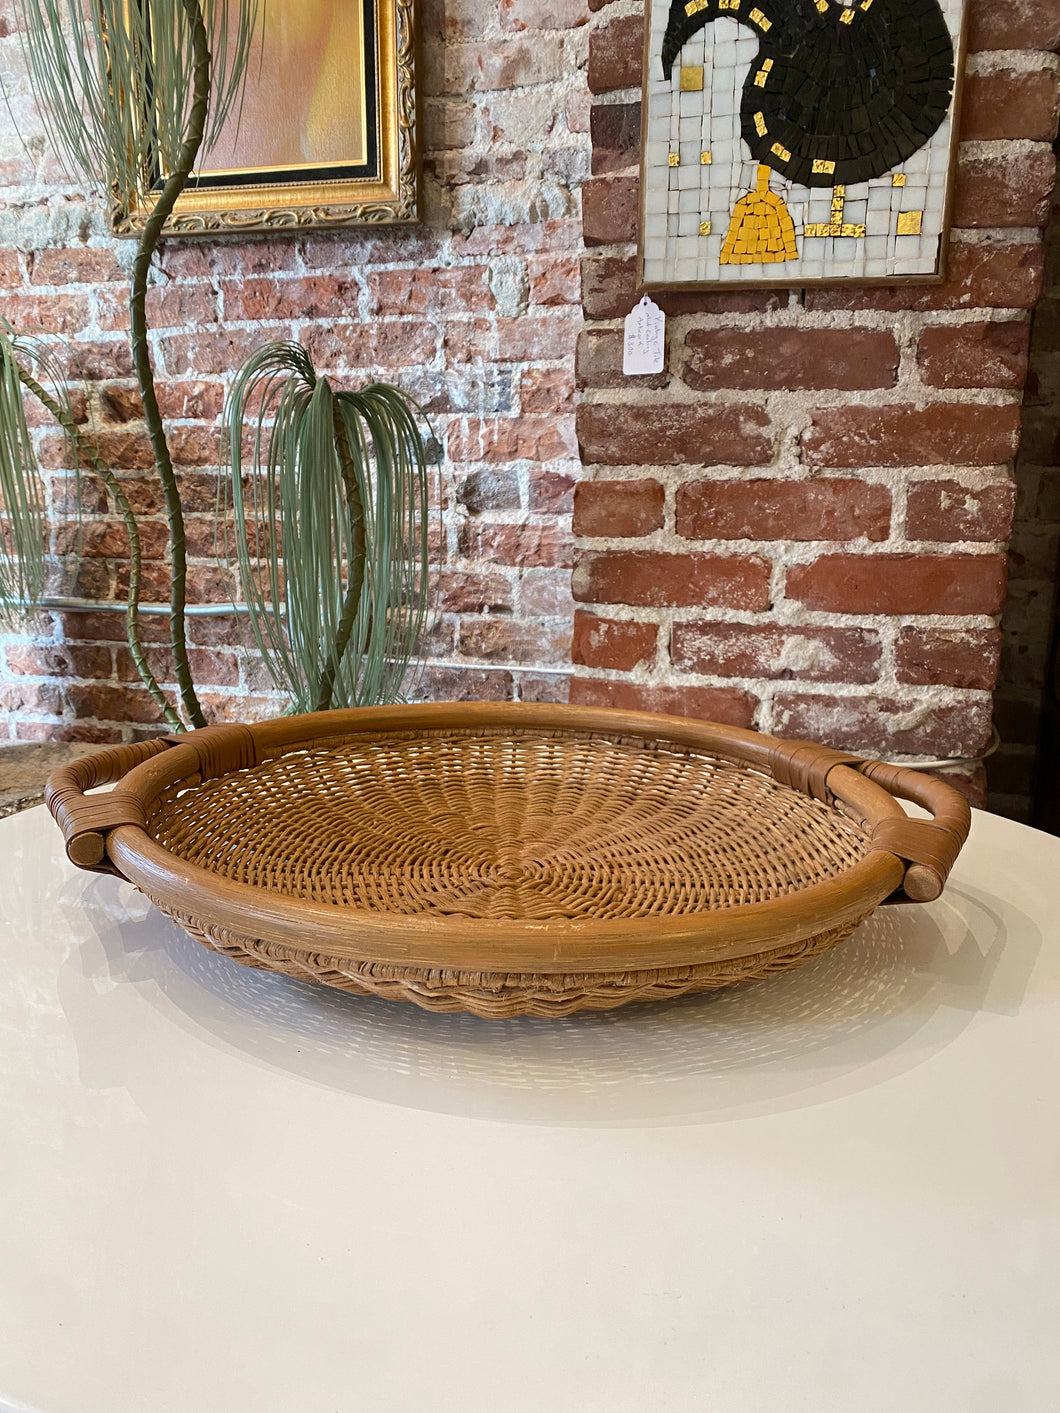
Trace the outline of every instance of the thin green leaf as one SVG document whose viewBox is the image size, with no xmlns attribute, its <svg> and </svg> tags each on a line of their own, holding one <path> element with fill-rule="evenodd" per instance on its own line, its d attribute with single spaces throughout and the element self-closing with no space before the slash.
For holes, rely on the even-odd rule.
<svg viewBox="0 0 1060 1413">
<path fill-rule="evenodd" d="M 247 608 L 251 632 L 273 681 L 290 695 L 295 711 L 400 701 L 422 640 L 428 597 L 426 459 L 415 405 L 395 388 L 373 383 L 356 392 L 335 391 L 327 379 L 317 377 L 307 352 L 298 344 L 275 343 L 258 350 L 238 373 L 224 413 L 223 458 L 225 466 L 218 505 L 218 543 L 223 563 L 233 567 Z M 244 440 L 249 433 L 250 457 L 244 458 Z"/>
<path fill-rule="evenodd" d="M 194 59 L 191 33 L 200 12 L 211 49 L 211 101 L 203 149 L 207 152 L 239 104 L 257 29 L 259 0 L 75 0 L 16 0 L 20 33 L 32 85 L 50 141 L 67 166 L 127 205 L 148 195 L 157 171 L 165 174 L 177 167 L 186 132 Z"/>
<path fill-rule="evenodd" d="M 21 334 L 11 340 L 15 356 L 24 369 L 46 388 L 59 413 L 58 425 L 65 442 L 64 464 L 72 468 L 76 519 L 78 530 L 78 551 L 80 555 L 84 511 L 83 482 L 80 453 L 74 431 L 75 421 L 70 390 L 65 371 L 54 348 L 37 337 Z"/>
<path fill-rule="evenodd" d="M 39 601 L 44 592 L 46 519 L 41 475 L 27 422 L 18 365 L 18 349 L 8 326 L 0 327 L 0 623 L 7 625 L 19 622 Z"/>
</svg>

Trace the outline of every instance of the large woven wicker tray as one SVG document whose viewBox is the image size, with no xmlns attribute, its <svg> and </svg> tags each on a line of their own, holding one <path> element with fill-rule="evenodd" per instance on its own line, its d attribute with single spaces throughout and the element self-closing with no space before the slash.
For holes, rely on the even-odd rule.
<svg viewBox="0 0 1060 1413">
<path fill-rule="evenodd" d="M 805 962 L 846 938 L 877 904 L 898 892 L 923 902 L 937 896 L 967 834 L 971 813 L 960 794 L 934 779 L 818 746 L 680 718 L 576 707 L 475 703 L 376 708 L 284 718 L 253 726 L 221 726 L 102 751 L 52 775 L 47 796 L 73 863 L 127 878 L 193 936 L 239 962 L 442 1011 L 468 1010 L 485 1017 L 550 1016 L 678 995 L 761 978 Z M 894 796 L 924 804 L 934 820 L 910 820 Z M 117 780 L 112 793 L 85 793 Z"/>
</svg>

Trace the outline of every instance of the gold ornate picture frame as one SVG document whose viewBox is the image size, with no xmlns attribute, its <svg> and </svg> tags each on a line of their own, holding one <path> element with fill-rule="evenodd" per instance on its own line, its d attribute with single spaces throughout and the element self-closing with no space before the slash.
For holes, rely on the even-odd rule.
<svg viewBox="0 0 1060 1413">
<path fill-rule="evenodd" d="M 419 218 L 419 167 L 417 137 L 415 0 L 270 0 L 262 9 L 260 47 L 251 67 L 241 108 L 178 201 L 164 228 L 169 234 L 211 236 L 413 222 Z M 113 209 L 113 229 L 117 235 L 137 236 L 151 211 L 148 201 Z"/>
<path fill-rule="evenodd" d="M 965 46 L 966 0 L 747 0 L 646 0 L 643 96 L 639 282 L 642 290 L 939 282 L 943 277 L 957 147 L 957 109 Z"/>
</svg>

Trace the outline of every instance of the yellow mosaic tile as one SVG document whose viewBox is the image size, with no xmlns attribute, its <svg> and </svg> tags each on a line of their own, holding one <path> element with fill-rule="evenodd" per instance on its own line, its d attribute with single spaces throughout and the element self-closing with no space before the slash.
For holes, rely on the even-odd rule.
<svg viewBox="0 0 1060 1413">
<path fill-rule="evenodd" d="M 772 27 L 772 23 L 764 14 L 761 10 L 756 7 L 749 12 L 749 18 L 751 22 L 759 26 L 765 33 Z"/>
<path fill-rule="evenodd" d="M 682 66 L 680 72 L 680 92 L 694 92 L 703 91 L 704 85 L 704 71 L 703 66 Z"/>
<path fill-rule="evenodd" d="M 814 159 L 812 166 L 812 173 L 829 174 L 834 173 L 835 167 L 835 161 L 824 159 Z"/>
<path fill-rule="evenodd" d="M 712 154 L 710 150 L 703 150 L 700 155 L 700 161 L 701 165 L 711 165 L 712 161 Z"/>
<path fill-rule="evenodd" d="M 852 7 L 844 7 L 840 16 L 840 22 L 848 25 L 852 23 L 854 16 L 854 11 Z"/>
<path fill-rule="evenodd" d="M 828 0 L 815 0 L 816 9 L 821 13 L 826 13 L 829 7 Z"/>
<path fill-rule="evenodd" d="M 689 0 L 684 8 L 687 16 L 691 17 L 699 13 L 708 8 L 709 0 Z"/>
<path fill-rule="evenodd" d="M 719 257 L 720 264 L 777 263 L 797 258 L 794 224 L 781 198 L 769 190 L 770 166 L 759 162 L 755 190 L 742 196 L 736 204 Z"/>
<path fill-rule="evenodd" d="M 679 166 L 680 162 L 679 152 L 675 151 L 670 151 L 668 154 L 668 164 L 671 168 L 675 168 Z"/>
<path fill-rule="evenodd" d="M 864 238 L 866 231 L 866 225 L 859 223 L 843 223 L 835 221 L 829 223 L 809 223 L 804 226 L 803 233 L 805 238 L 843 237 L 848 238 Z"/>
<path fill-rule="evenodd" d="M 711 224 L 710 220 L 700 221 L 699 232 L 701 236 L 705 236 L 711 234 Z"/>
<path fill-rule="evenodd" d="M 874 0 L 862 0 L 862 1 L 859 7 L 863 12 L 869 10 Z"/>
<path fill-rule="evenodd" d="M 719 9 L 723 11 L 738 11 L 740 7 L 740 0 L 719 0 Z"/>
<path fill-rule="evenodd" d="M 773 144 L 770 150 L 776 156 L 782 160 L 786 161 L 790 160 L 791 155 L 790 151 L 785 148 L 778 142 Z"/>
<path fill-rule="evenodd" d="M 923 211 L 918 210 L 902 212 L 898 214 L 897 229 L 897 235 L 921 235 Z"/>
<path fill-rule="evenodd" d="M 763 113 L 761 111 L 754 113 L 754 120 L 756 131 L 759 136 L 764 136 L 767 132 L 767 126 Z"/>
<path fill-rule="evenodd" d="M 906 175 L 903 173 L 896 173 L 892 175 L 892 186 L 896 188 L 904 187 L 906 183 Z"/>
<path fill-rule="evenodd" d="M 856 224 L 843 221 L 846 189 L 844 184 L 837 184 L 833 189 L 831 204 L 831 220 L 827 223 L 809 223 L 804 226 L 803 235 L 807 238 L 842 237 L 859 238 L 865 237 L 866 229 L 865 224 Z"/>
</svg>

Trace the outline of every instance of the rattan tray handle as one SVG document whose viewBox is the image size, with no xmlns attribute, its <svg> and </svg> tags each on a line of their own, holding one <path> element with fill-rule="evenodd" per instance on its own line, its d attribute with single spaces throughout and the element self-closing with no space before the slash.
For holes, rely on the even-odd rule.
<svg viewBox="0 0 1060 1413">
<path fill-rule="evenodd" d="M 878 821 L 873 830 L 873 847 L 893 853 L 908 864 L 902 886 L 909 900 L 924 902 L 935 900 L 943 890 L 949 873 L 969 833 L 971 822 L 971 812 L 968 803 L 956 789 L 935 778 L 916 771 L 881 762 L 863 761 L 857 767 L 861 773 L 898 798 L 910 801 L 928 810 L 934 816 L 930 821 L 908 818 L 887 818 Z"/>
<path fill-rule="evenodd" d="M 147 828 L 142 800 L 134 793 L 117 790 L 98 796 L 86 796 L 85 792 L 120 780 L 135 767 L 177 744 L 190 744 L 198 757 L 198 778 L 207 780 L 257 763 L 258 755 L 253 731 L 244 724 L 210 726 L 186 733 L 172 733 L 146 742 L 108 748 L 55 771 L 47 781 L 45 801 L 63 833 L 69 860 L 83 869 L 120 875 L 106 855 L 106 834 L 126 824 Z"/>
<path fill-rule="evenodd" d="M 106 857 L 106 835 L 113 829 L 130 823 L 145 828 L 146 821 L 141 801 L 134 795 L 118 790 L 97 796 L 86 795 L 87 791 L 118 781 L 133 768 L 169 748 L 171 742 L 163 738 L 135 744 L 111 747 L 54 771 L 47 782 L 45 798 L 48 807 L 63 833 L 68 859 L 78 867 L 92 871 L 118 873 Z"/>
<path fill-rule="evenodd" d="M 809 741 L 776 740 L 769 754 L 769 766 L 775 778 L 781 783 L 823 801 L 830 798 L 829 775 L 836 766 L 849 765 L 899 799 L 905 799 L 927 809 L 934 818 L 930 821 L 902 818 L 879 819 L 872 832 L 873 847 L 892 853 L 907 864 L 902 890 L 910 901 L 931 902 L 942 893 L 949 873 L 970 831 L 971 811 L 964 797 L 949 784 L 917 771 L 876 761 L 871 761 Z"/>
</svg>

